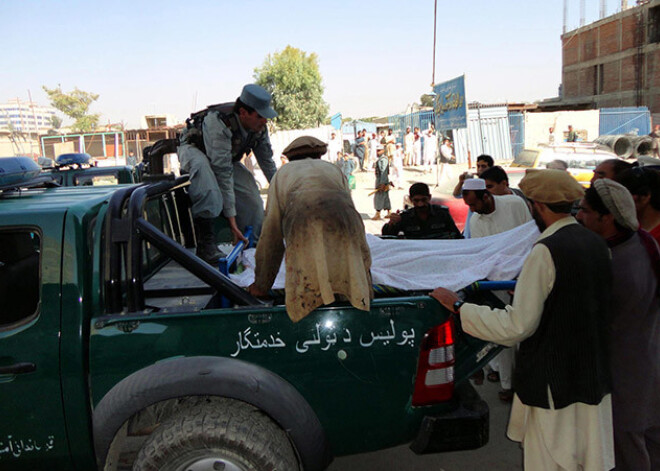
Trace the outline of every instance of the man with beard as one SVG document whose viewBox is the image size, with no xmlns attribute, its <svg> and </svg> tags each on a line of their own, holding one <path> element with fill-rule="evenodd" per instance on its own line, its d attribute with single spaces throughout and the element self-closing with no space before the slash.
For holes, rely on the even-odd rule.
<svg viewBox="0 0 660 471">
<path fill-rule="evenodd" d="M 407 239 L 460 239 L 462 236 L 456 226 L 448 210 L 445 206 L 434 205 L 430 204 L 431 196 L 428 185 L 424 183 L 414 183 L 409 190 L 409 194 L 413 207 L 402 212 L 391 213 L 389 222 L 382 227 L 382 235 L 398 235 L 401 231 Z"/>
<path fill-rule="evenodd" d="M 470 228 L 470 238 L 485 237 L 507 231 L 519 226 L 531 220 L 529 208 L 523 199 L 515 195 L 493 195 L 486 188 L 485 180 L 479 178 L 466 180 L 463 186 L 463 200 L 473 213 L 468 223 Z"/>
<path fill-rule="evenodd" d="M 478 179 L 485 170 L 494 166 L 494 161 L 492 157 L 485 154 L 477 156 L 476 169 L 476 176 Z M 473 175 L 468 172 L 465 172 L 459 175 L 459 180 L 453 191 L 453 196 L 457 198 L 462 198 L 463 185 L 467 179 L 475 177 L 475 175 Z M 470 238 L 470 221 L 473 214 L 472 210 L 469 210 L 466 219 L 464 230 L 464 235 L 466 238 Z"/>
<path fill-rule="evenodd" d="M 660 469 L 660 356 L 660 253 L 657 245 L 649 233 L 639 229 L 634 200 L 630 193 L 624 186 L 609 179 L 597 179 L 585 193 L 577 218 L 583 225 L 605 239 L 612 253 L 613 280 L 612 295 L 612 321 L 611 364 L 613 387 L 612 404 L 616 466 L 617 471 L 648 471 Z"/>
<path fill-rule="evenodd" d="M 524 448 L 524 469 L 529 470 L 568 470 L 601 471 L 610 470 L 614 465 L 609 354 L 609 297 L 612 273 L 609 252 L 604 240 L 579 224 L 570 214 L 574 201 L 583 195 L 583 189 L 569 173 L 557 170 L 528 171 L 520 186 L 527 198 L 532 201 L 534 219 L 542 233 L 525 262 L 519 277 L 512 305 L 497 309 L 461 302 L 457 294 L 444 288 L 438 288 L 430 294 L 445 307 L 461 316 L 463 330 L 470 335 L 507 346 L 520 345 L 514 372 L 514 399 L 507 434 L 513 441 L 522 441 Z"/>
<path fill-rule="evenodd" d="M 283 152 L 289 160 L 288 164 L 280 168 L 271 181 L 262 233 L 256 251 L 255 281 L 248 289 L 254 296 L 264 296 L 270 290 L 279 271 L 282 259 L 286 255 L 285 300 L 288 315 L 296 323 L 319 306 L 335 302 L 335 294 L 347 300 L 357 309 L 369 311 L 372 294 L 370 251 L 366 241 L 364 224 L 351 199 L 347 181 L 338 167 L 319 158 L 326 152 L 326 144 L 312 136 L 304 136 L 294 140 Z"/>
<path fill-rule="evenodd" d="M 507 194 L 497 194 L 488 189 L 489 179 L 483 178 L 465 180 L 463 187 L 463 200 L 474 214 L 469 220 L 470 238 L 486 237 L 510 230 L 531 221 L 531 215 L 526 200 L 511 193 Z M 513 349 L 506 348 L 488 364 L 495 371 L 488 374 L 489 381 L 496 382 L 499 378 L 502 388 L 498 395 L 503 402 L 511 402 L 513 398 L 512 381 L 511 375 L 514 361 L 513 354 Z M 510 302 L 510 295 L 506 292 L 494 292 L 505 304 Z M 506 176 L 505 170 L 495 166 L 483 171 L 481 175 L 483 176 L 498 169 Z M 479 384 L 484 373 L 478 372 L 474 378 L 475 384 Z M 491 187 L 496 191 L 501 190 L 501 185 Z M 491 174 L 490 179 L 495 177 Z"/>
</svg>

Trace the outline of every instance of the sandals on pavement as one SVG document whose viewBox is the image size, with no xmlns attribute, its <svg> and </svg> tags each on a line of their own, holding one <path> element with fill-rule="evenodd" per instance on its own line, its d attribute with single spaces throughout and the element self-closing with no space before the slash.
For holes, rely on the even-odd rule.
<svg viewBox="0 0 660 471">
<path fill-rule="evenodd" d="M 498 392 L 498 396 L 501 401 L 509 403 L 512 402 L 514 394 L 512 389 L 504 389 Z"/>
<path fill-rule="evenodd" d="M 490 383 L 491 382 L 495 383 L 500 381 L 500 377 L 498 372 L 496 371 L 491 371 L 489 374 L 488 372 L 487 379 Z"/>
<path fill-rule="evenodd" d="M 476 372 L 470 378 L 474 380 L 474 385 L 482 385 L 484 381 L 484 374 L 483 370 L 480 370 Z"/>
</svg>

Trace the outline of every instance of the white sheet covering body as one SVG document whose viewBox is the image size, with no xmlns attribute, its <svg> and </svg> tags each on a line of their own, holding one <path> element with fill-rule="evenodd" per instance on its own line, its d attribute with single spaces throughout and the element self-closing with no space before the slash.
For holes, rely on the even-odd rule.
<svg viewBox="0 0 660 471">
<path fill-rule="evenodd" d="M 531 221 L 512 230 L 495 235 L 476 239 L 450 240 L 400 240 L 384 239 L 368 234 L 366 239 L 371 251 L 372 263 L 371 271 L 373 283 L 385 285 L 405 290 L 431 290 L 439 286 L 454 290 L 458 290 L 478 280 L 510 280 L 516 278 L 520 272 L 524 261 L 531 250 L 539 235 L 538 227 Z M 242 287 L 248 287 L 254 280 L 254 249 L 248 249 L 243 254 L 243 264 L 246 268 L 241 274 L 231 274 L 232 281 Z M 285 278 L 284 266 L 282 264 L 272 289 L 283 289 Z"/>
</svg>

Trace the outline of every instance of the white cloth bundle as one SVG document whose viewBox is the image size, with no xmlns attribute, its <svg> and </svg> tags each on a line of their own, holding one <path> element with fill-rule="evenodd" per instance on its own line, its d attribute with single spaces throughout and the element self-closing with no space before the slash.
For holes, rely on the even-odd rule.
<svg viewBox="0 0 660 471">
<path fill-rule="evenodd" d="M 478 280 L 510 280 L 516 278 L 520 272 L 524 261 L 539 235 L 538 227 L 531 221 L 512 230 L 492 236 L 474 239 L 454 240 L 404 240 L 382 239 L 367 233 L 367 241 L 371 250 L 372 262 L 371 270 L 373 283 L 385 285 L 405 290 L 431 290 L 440 286 L 455 290 L 461 289 Z M 254 281 L 255 249 L 248 249 L 243 254 L 243 263 L 245 270 L 239 274 L 232 274 L 230 279 L 240 286 L 247 287 Z M 284 261 L 272 289 L 283 289 L 285 278 Z"/>
</svg>

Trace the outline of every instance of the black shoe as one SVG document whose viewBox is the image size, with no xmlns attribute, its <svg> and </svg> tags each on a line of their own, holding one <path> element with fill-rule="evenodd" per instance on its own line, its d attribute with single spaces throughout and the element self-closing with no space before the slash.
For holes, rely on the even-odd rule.
<svg viewBox="0 0 660 471">
<path fill-rule="evenodd" d="M 195 226 L 197 244 L 196 255 L 206 262 L 212 265 L 217 265 L 219 259 L 225 256 L 225 254 L 217 248 L 213 226 L 213 219 L 203 218 L 195 218 L 194 222 Z"/>
<path fill-rule="evenodd" d="M 217 266 L 220 258 L 225 257 L 225 254 L 217 248 L 215 244 L 198 243 L 196 251 L 196 255 L 210 265 Z"/>
</svg>

